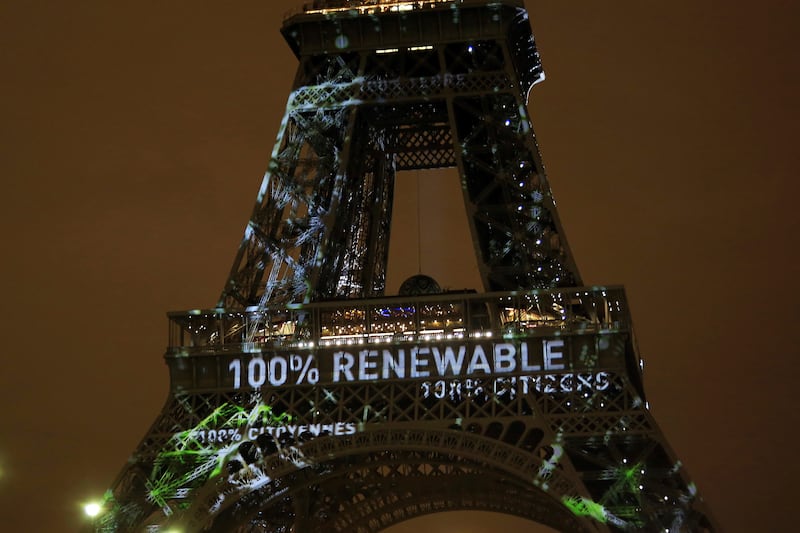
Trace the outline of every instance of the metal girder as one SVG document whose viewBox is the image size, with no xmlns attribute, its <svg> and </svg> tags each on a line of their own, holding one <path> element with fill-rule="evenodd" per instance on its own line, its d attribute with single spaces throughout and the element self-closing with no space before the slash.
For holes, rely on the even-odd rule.
<svg viewBox="0 0 800 533">
<path fill-rule="evenodd" d="M 542 462 L 538 457 L 525 459 L 519 452 L 501 441 L 491 441 L 464 431 L 420 430 L 382 430 L 360 433 L 349 438 L 317 439 L 295 449 L 290 464 L 280 458 L 252 456 L 253 462 L 239 470 L 245 479 L 252 479 L 253 472 L 268 473 L 268 478 L 261 477 L 257 487 L 237 494 L 235 484 L 218 488 L 210 499 L 201 494 L 195 500 L 196 508 L 187 512 L 198 521 L 188 523 L 190 530 L 202 524 L 214 530 L 223 530 L 236 524 L 247 523 L 273 513 L 270 509 L 310 487 L 328 500 L 327 506 L 315 505 L 315 509 L 336 516 L 343 506 L 342 497 L 353 503 L 366 500 L 379 501 L 379 487 L 406 486 L 412 493 L 405 499 L 413 501 L 425 495 L 424 485 L 432 478 L 449 478 L 453 490 L 469 491 L 471 487 L 463 484 L 460 478 L 465 472 L 483 475 L 487 482 L 503 478 L 509 488 L 522 487 L 528 495 L 516 503 L 509 502 L 506 508 L 515 508 L 514 514 L 523 515 L 531 512 L 520 507 L 527 501 L 538 501 L 538 509 L 546 509 L 551 520 L 560 519 L 562 523 L 581 524 L 560 503 L 561 491 L 570 490 L 567 476 L 559 472 L 547 472 L 545 485 L 550 484 L 546 491 L 514 473 L 514 469 Z M 216 502 L 219 489 L 228 495 L 216 513 L 210 513 L 203 504 L 207 501 Z M 589 521 L 572 530 L 596 531 Z M 348 516 L 340 516 L 342 530 L 346 530 Z M 416 495 L 413 489 L 416 480 Z"/>
<path fill-rule="evenodd" d="M 319 468 L 313 475 L 299 481 L 297 490 L 288 492 L 294 499 L 296 493 L 312 494 L 313 523 L 304 531 L 337 532 L 377 532 L 397 522 L 426 514 L 451 510 L 487 510 L 520 516 L 567 531 L 595 531 L 593 527 L 583 524 L 559 504 L 554 502 L 540 491 L 482 465 L 438 454 L 399 453 L 388 451 L 351 458 L 344 464 L 329 463 L 326 470 Z M 246 519 L 230 517 L 233 524 L 253 523 L 277 514 L 266 501 L 255 501 Z M 253 531 L 247 527 L 239 527 L 235 531 Z M 220 527 L 225 530 L 224 522 L 220 519 Z"/>
<path fill-rule="evenodd" d="M 304 32 L 297 42 L 301 63 L 270 165 L 228 281 L 219 300 L 219 306 L 231 308 L 343 298 L 375 297 L 384 292 L 394 170 L 456 166 L 460 172 L 484 287 L 487 291 L 581 285 L 558 219 L 525 108 L 527 88 L 533 83 L 531 70 L 518 70 L 533 63 L 537 77 L 538 59 L 528 27 L 524 9 L 500 4 L 463 6 L 451 36 L 430 35 L 423 46 L 406 46 L 382 53 L 373 46 L 344 46 L 331 50 L 319 50 L 306 41 L 321 31 L 317 24 L 362 24 L 362 18 L 308 15 L 286 25 L 284 32 Z M 410 13 L 430 23 L 429 17 L 453 17 L 441 8 Z M 369 24 L 390 24 L 391 18 L 378 17 Z M 356 236 L 344 246 L 343 236 Z"/>
<path fill-rule="evenodd" d="M 115 500 L 120 504 L 107 531 L 128 531 L 127 524 L 175 524 L 193 531 L 246 527 L 240 531 L 281 531 L 282 526 L 269 516 L 292 525 L 286 514 L 310 485 L 317 487 L 314 497 L 306 503 L 318 513 L 337 503 L 329 499 L 324 507 L 318 502 L 319 495 L 340 494 L 336 484 L 349 483 L 354 490 L 362 485 L 347 476 L 365 469 L 404 479 L 421 473 L 459 474 L 446 469 L 465 464 L 488 479 L 504 479 L 508 486 L 527 487 L 518 507 L 506 506 L 503 511 L 552 524 L 521 505 L 532 502 L 547 516 L 568 516 L 563 509 L 571 510 L 582 526 L 559 526 L 565 531 L 654 530 L 668 524 L 672 532 L 713 530 L 684 472 L 663 440 L 638 391 L 623 371 L 632 345 L 622 336 L 619 343 L 597 340 L 619 355 L 617 372 L 611 366 L 602 387 L 590 389 L 589 376 L 573 373 L 566 390 L 553 392 L 545 381 L 523 394 L 482 384 L 462 396 L 435 391 L 436 384 L 417 380 L 392 380 L 384 382 L 281 387 L 265 392 L 217 390 L 206 392 L 174 387 L 174 395 L 135 454 L 135 459 L 115 488 Z M 355 514 L 344 522 L 369 532 L 421 512 L 435 512 L 418 504 L 431 498 L 424 491 L 408 493 L 392 512 L 382 510 L 379 517 Z M 463 495 L 438 494 L 451 507 L 481 508 L 482 495 L 465 486 Z M 175 364 L 184 364 L 186 356 L 175 358 Z M 586 370 L 604 368 L 589 362 Z M 307 525 L 312 532 L 320 525 Z"/>
</svg>

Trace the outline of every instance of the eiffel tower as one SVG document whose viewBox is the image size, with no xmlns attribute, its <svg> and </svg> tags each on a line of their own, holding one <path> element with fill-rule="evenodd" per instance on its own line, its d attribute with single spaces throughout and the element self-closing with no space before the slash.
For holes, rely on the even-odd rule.
<svg viewBox="0 0 800 533">
<path fill-rule="evenodd" d="M 93 527 L 95 531 L 376 532 L 419 515 L 454 510 L 484 510 L 520 516 L 565 532 L 660 531 L 673 533 L 718 531 L 696 489 L 648 411 L 626 297 L 622 286 L 584 287 L 568 247 L 544 171 L 526 107 L 528 92 L 544 75 L 522 0 L 317 1 L 286 17 L 281 31 L 300 63 L 267 172 L 228 279 L 215 309 L 169 313 L 170 335 L 166 358 L 171 380 L 167 403 L 108 493 Z M 479 290 L 446 291 L 425 274 L 408 278 L 395 296 L 384 293 L 396 172 L 449 167 L 458 171 L 482 286 Z"/>
</svg>

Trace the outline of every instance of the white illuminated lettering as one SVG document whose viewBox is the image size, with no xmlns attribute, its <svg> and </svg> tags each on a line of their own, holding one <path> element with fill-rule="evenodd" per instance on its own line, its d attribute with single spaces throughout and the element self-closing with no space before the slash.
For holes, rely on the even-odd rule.
<svg viewBox="0 0 800 533">
<path fill-rule="evenodd" d="M 610 377 L 609 373 L 605 372 L 598 372 L 595 378 L 596 384 L 596 390 L 601 391 L 607 390 L 610 385 Z"/>
<path fill-rule="evenodd" d="M 511 377 L 509 378 L 498 378 L 494 380 L 494 394 L 497 399 L 507 395 L 512 399 L 516 396 L 517 386 L 517 377 Z"/>
<path fill-rule="evenodd" d="M 449 367 L 453 375 L 460 375 L 463 364 L 466 351 L 466 346 L 462 345 L 458 347 L 458 355 L 455 354 L 455 350 L 449 346 L 445 347 L 443 355 L 438 347 L 433 347 L 432 351 L 439 375 L 444 376 L 448 375 L 447 369 Z"/>
<path fill-rule="evenodd" d="M 241 360 L 235 358 L 229 365 L 229 371 L 234 372 L 233 387 L 238 390 L 241 386 Z"/>
<path fill-rule="evenodd" d="M 251 387 L 256 388 L 261 387 L 265 383 L 267 378 L 266 363 L 261 357 L 252 358 L 248 365 L 248 382 Z"/>
<path fill-rule="evenodd" d="M 544 366 L 545 370 L 561 370 L 565 368 L 563 363 L 554 363 L 554 359 L 563 359 L 563 353 L 554 351 L 554 348 L 563 348 L 564 344 L 563 340 L 557 340 L 551 341 L 543 340 Z"/>
<path fill-rule="evenodd" d="M 419 377 L 426 377 L 430 375 L 429 370 L 423 370 L 423 368 L 428 366 L 429 362 L 427 358 L 423 359 L 419 359 L 419 355 L 427 355 L 431 351 L 426 347 L 415 347 L 411 349 L 410 358 L 410 362 L 411 368 L 410 377 L 414 378 Z"/>
<path fill-rule="evenodd" d="M 538 372 L 542 369 L 542 365 L 534 365 L 530 364 L 530 360 L 528 358 L 528 342 L 524 342 L 519 346 L 520 350 L 520 354 L 522 362 L 521 369 L 524 372 Z"/>
<path fill-rule="evenodd" d="M 269 360 L 269 380 L 271 385 L 278 386 L 285 384 L 288 376 L 288 364 L 285 358 L 276 356 Z M 250 366 L 253 366 L 254 361 L 260 361 L 260 359 L 253 359 Z M 257 385 L 253 385 L 254 380 L 251 385 L 255 387 Z"/>
<path fill-rule="evenodd" d="M 524 394 L 528 394 L 532 392 L 531 389 L 530 382 L 534 379 L 530 376 L 521 376 L 519 379 L 522 384 L 522 393 Z"/>
<path fill-rule="evenodd" d="M 355 359 L 353 355 L 347 352 L 335 352 L 333 355 L 334 359 L 333 364 L 333 382 L 338 382 L 342 381 L 342 376 L 343 374 L 346 381 L 355 381 L 352 371 L 352 368 L 355 363 Z"/>
<path fill-rule="evenodd" d="M 592 375 L 580 374 L 577 375 L 578 379 L 577 391 L 582 391 L 584 387 L 589 390 L 593 390 Z"/>
<path fill-rule="evenodd" d="M 472 374 L 478 369 L 487 374 L 491 373 L 491 368 L 483 348 L 481 345 L 475 345 L 473 353 L 467 369 L 467 373 Z"/>
<path fill-rule="evenodd" d="M 516 350 L 513 344 L 507 343 L 502 343 L 494 345 L 494 369 L 495 373 L 506 373 L 515 371 L 516 362 L 515 358 Z"/>
<path fill-rule="evenodd" d="M 443 380 L 439 380 L 435 382 L 433 389 L 434 397 L 438 399 L 444 399 L 446 392 L 446 382 Z"/>
<path fill-rule="evenodd" d="M 397 349 L 397 359 L 394 358 L 391 350 L 385 349 L 383 351 L 383 358 L 382 379 L 390 379 L 390 372 L 394 372 L 395 376 L 401 379 L 405 377 L 405 349 Z"/>
<path fill-rule="evenodd" d="M 378 363 L 374 360 L 378 355 L 378 350 L 363 350 L 359 352 L 359 380 L 374 380 L 378 378 L 377 367 Z"/>
<path fill-rule="evenodd" d="M 431 383 L 428 381 L 424 381 L 421 385 L 422 394 L 423 398 L 428 398 L 430 395 L 431 387 Z"/>
<path fill-rule="evenodd" d="M 542 382 L 544 383 L 543 393 L 551 394 L 557 392 L 557 390 L 554 386 L 556 382 L 556 376 L 551 374 L 543 376 Z"/>
<path fill-rule="evenodd" d="M 528 345 L 526 342 L 522 342 L 520 347 L 521 355 L 521 370 L 524 372 L 536 372 L 541 371 L 541 365 L 534 365 L 530 364 L 529 359 Z"/>
<path fill-rule="evenodd" d="M 291 424 L 276 426 L 248 426 L 240 429 L 226 428 L 203 430 L 197 430 L 192 433 L 193 437 L 203 444 L 212 444 L 221 446 L 229 442 L 236 442 L 244 438 L 250 441 L 255 441 L 262 435 L 267 435 L 275 439 L 285 439 L 289 437 L 293 439 L 316 437 L 326 435 L 354 435 L 358 430 L 357 424 L 350 422 L 337 422 L 329 424 Z"/>
<path fill-rule="evenodd" d="M 560 387 L 562 392 L 572 392 L 573 390 L 574 377 L 573 374 L 566 374 L 561 377 L 560 383 Z"/>
</svg>

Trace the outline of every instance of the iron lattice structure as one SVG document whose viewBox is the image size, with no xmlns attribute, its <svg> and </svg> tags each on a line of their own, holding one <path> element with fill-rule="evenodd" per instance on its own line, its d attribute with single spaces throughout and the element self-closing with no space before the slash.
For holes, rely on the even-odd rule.
<svg viewBox="0 0 800 533">
<path fill-rule="evenodd" d="M 172 386 L 166 405 L 107 496 L 105 511 L 95 522 L 96 531 L 131 531 L 374 532 L 415 516 L 449 510 L 490 510 L 524 517 L 566 532 L 619 531 L 717 531 L 695 489 L 646 408 L 641 373 L 624 291 L 618 287 L 582 287 L 555 208 L 526 109 L 528 90 L 544 78 L 527 16 L 521 0 L 415 2 L 316 2 L 284 20 L 282 33 L 301 62 L 270 163 L 230 275 L 216 309 L 170 314 L 169 366 Z M 401 296 L 384 295 L 394 179 L 398 170 L 457 167 L 484 292 L 439 293 L 429 279 L 412 279 Z"/>
</svg>

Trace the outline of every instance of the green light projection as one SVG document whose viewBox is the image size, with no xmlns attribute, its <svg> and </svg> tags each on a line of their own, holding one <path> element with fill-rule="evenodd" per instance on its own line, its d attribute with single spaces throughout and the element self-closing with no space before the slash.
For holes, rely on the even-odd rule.
<svg viewBox="0 0 800 533">
<path fill-rule="evenodd" d="M 606 510 L 602 505 L 583 497 L 570 496 L 562 498 L 562 503 L 572 512 L 577 516 L 588 516 L 602 523 L 607 523 Z"/>
<path fill-rule="evenodd" d="M 236 430 L 257 425 L 266 426 L 281 425 L 292 420 L 292 416 L 287 413 L 275 414 L 271 406 L 264 404 L 260 398 L 260 394 L 256 393 L 257 401 L 253 408 L 249 410 L 239 405 L 225 403 L 219 406 L 210 414 L 193 428 L 176 434 L 172 440 L 173 445 L 159 455 L 148 482 L 148 498 L 160 507 L 165 508 L 168 498 L 181 493 L 198 478 L 210 479 L 219 475 L 226 460 L 231 456 L 236 454 L 240 443 L 248 439 Z M 198 465 L 181 475 L 176 475 L 174 468 L 162 469 L 162 465 L 168 463 L 174 466 L 175 462 Z M 207 438 L 215 430 L 218 436 L 223 436 L 220 440 Z M 219 445 L 226 440 L 231 440 L 228 444 Z"/>
<path fill-rule="evenodd" d="M 282 428 L 294 420 L 290 413 L 276 413 L 272 406 L 263 403 L 260 393 L 254 392 L 250 399 L 251 408 L 227 402 L 218 406 L 192 428 L 173 435 L 153 463 L 153 467 L 144 483 L 148 501 L 159 508 L 166 518 L 188 507 L 191 492 L 221 474 L 226 463 L 240 455 L 239 448 L 241 444 L 252 441 L 265 434 L 264 428 Z M 113 493 L 109 490 L 105 494 L 100 508 L 109 510 L 97 515 L 97 531 L 118 531 L 128 510 L 115 501 Z M 292 447 L 282 446 L 277 437 L 267 433 L 273 440 L 276 448 L 283 457 L 302 467 L 302 453 Z M 259 482 L 258 476 L 251 476 L 251 483 Z"/>
</svg>

